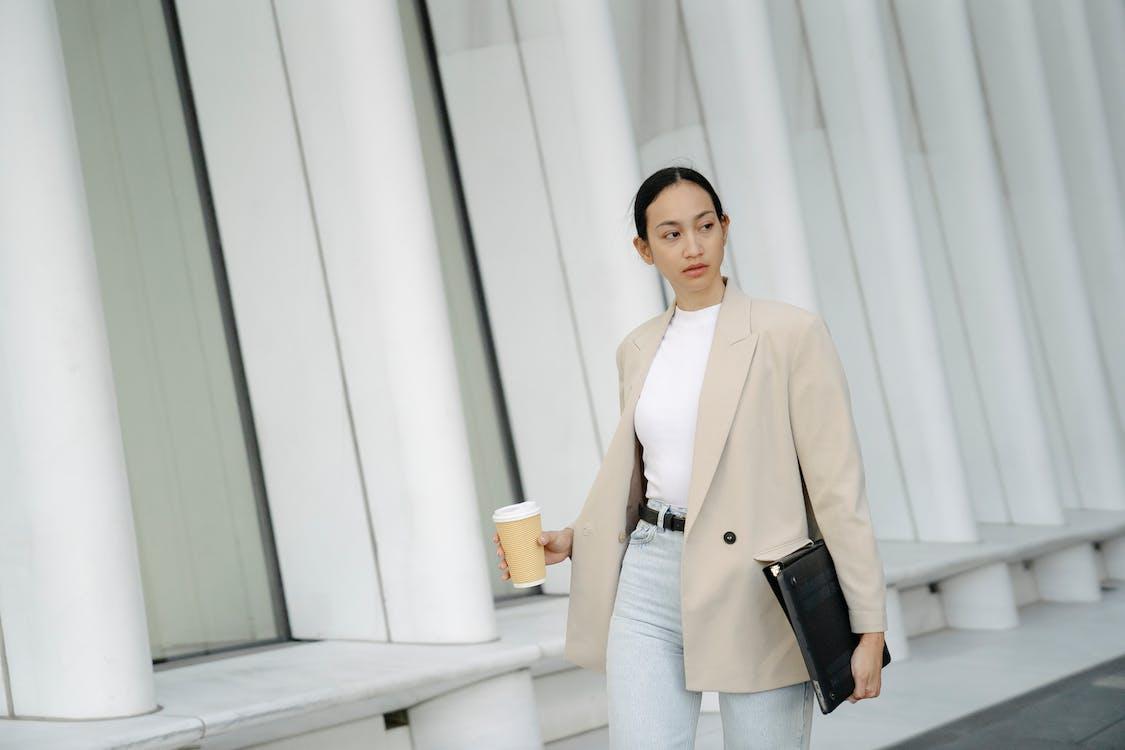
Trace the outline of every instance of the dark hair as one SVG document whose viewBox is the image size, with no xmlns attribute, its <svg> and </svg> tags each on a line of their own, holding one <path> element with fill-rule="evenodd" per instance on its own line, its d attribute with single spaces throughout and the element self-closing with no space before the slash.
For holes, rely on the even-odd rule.
<svg viewBox="0 0 1125 750">
<path fill-rule="evenodd" d="M 661 169 L 653 173 L 641 184 L 634 199 L 634 217 L 637 235 L 647 242 L 647 224 L 646 213 L 648 207 L 664 189 L 682 180 L 687 180 L 695 183 L 701 187 L 710 195 L 717 216 L 721 221 L 723 214 L 720 199 L 709 181 L 696 170 L 682 166 L 673 166 Z"/>
</svg>

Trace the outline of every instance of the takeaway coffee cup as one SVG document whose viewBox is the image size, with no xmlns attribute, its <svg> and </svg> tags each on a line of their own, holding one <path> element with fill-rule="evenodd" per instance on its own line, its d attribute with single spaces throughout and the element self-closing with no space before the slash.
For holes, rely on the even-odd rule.
<svg viewBox="0 0 1125 750">
<path fill-rule="evenodd" d="M 525 588 L 544 583 L 546 576 L 544 547 L 537 540 L 542 531 L 540 507 L 533 501 L 525 501 L 501 507 L 493 512 L 493 520 L 498 533 L 513 586 L 517 588 Z"/>
</svg>

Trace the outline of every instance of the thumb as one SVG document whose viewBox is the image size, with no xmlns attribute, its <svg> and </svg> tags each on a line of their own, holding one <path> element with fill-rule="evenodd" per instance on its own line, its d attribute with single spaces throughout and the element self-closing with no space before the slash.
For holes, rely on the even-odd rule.
<svg viewBox="0 0 1125 750">
<path fill-rule="evenodd" d="M 553 532 L 542 532 L 539 537 L 539 541 L 541 545 L 548 546 L 553 541 L 555 536 Z"/>
</svg>

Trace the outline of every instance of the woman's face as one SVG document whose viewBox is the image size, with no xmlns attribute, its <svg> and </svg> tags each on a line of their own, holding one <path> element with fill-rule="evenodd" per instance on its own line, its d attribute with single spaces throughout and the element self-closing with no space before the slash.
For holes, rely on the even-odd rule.
<svg viewBox="0 0 1125 750">
<path fill-rule="evenodd" d="M 680 297 L 692 297 L 711 288 L 713 284 L 722 285 L 720 270 L 730 220 L 728 216 L 717 217 L 710 195 L 702 187 L 688 180 L 681 180 L 664 189 L 648 207 L 646 213 L 648 241 L 635 236 L 634 245 L 646 262 L 654 264 Z M 704 266 L 701 271 L 687 272 L 700 264 Z"/>
</svg>

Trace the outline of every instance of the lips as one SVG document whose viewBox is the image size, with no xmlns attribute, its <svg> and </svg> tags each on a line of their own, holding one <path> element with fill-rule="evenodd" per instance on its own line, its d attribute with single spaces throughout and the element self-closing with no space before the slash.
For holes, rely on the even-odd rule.
<svg viewBox="0 0 1125 750">
<path fill-rule="evenodd" d="M 692 266 L 691 266 L 684 269 L 685 272 L 690 271 L 706 268 L 708 264 L 697 264 Z"/>
</svg>

